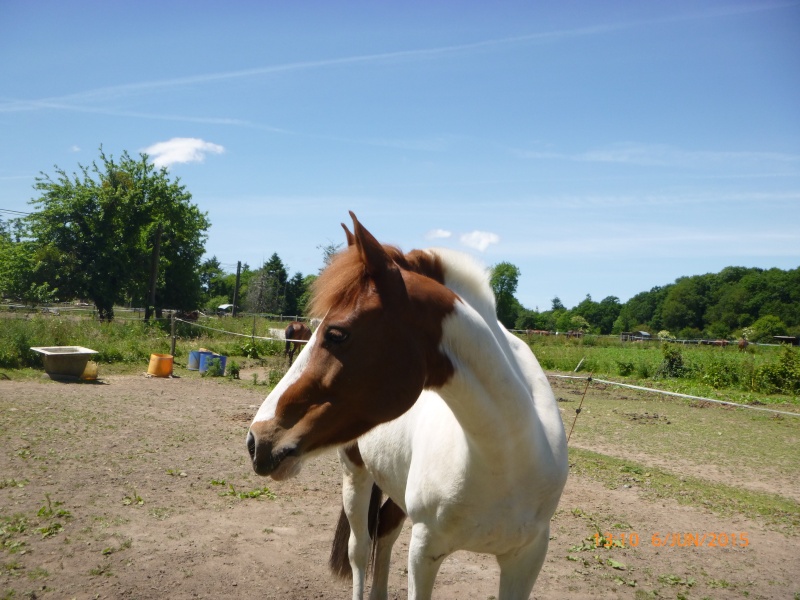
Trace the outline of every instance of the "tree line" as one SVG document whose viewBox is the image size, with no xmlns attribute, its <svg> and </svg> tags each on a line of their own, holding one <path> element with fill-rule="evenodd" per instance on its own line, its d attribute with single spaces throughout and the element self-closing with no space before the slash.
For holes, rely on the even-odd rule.
<svg viewBox="0 0 800 600">
<path fill-rule="evenodd" d="M 314 274 L 290 273 L 277 253 L 257 269 L 243 264 L 238 275 L 226 271 L 215 256 L 202 261 L 210 223 L 207 213 L 200 211 L 179 179 L 172 180 L 165 168 L 156 169 L 144 153 L 135 158 L 125 152 L 117 161 L 100 150 L 99 160 L 71 174 L 57 167 L 53 176 L 42 173 L 33 185 L 38 195 L 30 202 L 37 210 L 24 217 L 0 222 L 0 296 L 31 304 L 87 299 L 94 304 L 102 320 L 113 319 L 114 306 L 125 305 L 152 308 L 156 314 L 163 308 L 214 311 L 220 305 L 232 303 L 236 292 L 238 306 L 248 312 L 303 315 Z M 570 310 L 555 296 L 548 311 L 526 309 L 515 296 L 521 270 L 511 263 L 501 262 L 490 269 L 490 282 L 496 296 L 498 318 L 508 328 L 613 334 L 637 330 L 687 339 L 745 337 L 754 342 L 777 335 L 800 335 L 800 268 L 789 270 L 728 267 L 718 273 L 679 278 L 675 282 L 640 293 L 624 303 L 612 295 L 598 302 L 589 296 Z M 330 244 L 320 247 L 323 267 L 341 246 Z"/>
<path fill-rule="evenodd" d="M 681 277 L 672 283 L 639 293 L 623 304 L 614 295 L 597 302 L 589 295 L 572 309 L 567 309 L 557 296 L 553 298 L 551 310 L 541 311 L 526 309 L 513 297 L 520 271 L 508 263 L 502 263 L 493 269 L 492 280 L 498 300 L 498 317 L 508 327 L 554 331 L 580 331 L 598 334 L 614 334 L 643 331 L 655 335 L 680 339 L 722 339 L 743 338 L 753 341 L 773 341 L 774 336 L 800 336 L 800 267 L 792 270 L 728 267 L 717 273 Z"/>
</svg>

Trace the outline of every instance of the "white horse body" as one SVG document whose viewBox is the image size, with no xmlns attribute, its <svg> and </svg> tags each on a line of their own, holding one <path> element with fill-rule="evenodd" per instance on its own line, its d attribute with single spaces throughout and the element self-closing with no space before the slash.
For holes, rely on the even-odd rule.
<svg viewBox="0 0 800 600">
<path fill-rule="evenodd" d="M 445 260 L 445 284 L 463 299 L 482 303 L 476 308 L 464 302 L 446 320 L 441 350 L 456 365 L 455 375 L 442 389 L 424 391 L 412 408 L 398 418 L 373 429 L 357 439 L 364 466 L 376 483 L 409 517 L 413 524 L 409 563 L 409 586 L 421 568 L 429 572 L 422 579 L 432 583 L 443 557 L 458 549 L 492 554 L 510 559 L 521 553 L 525 558 L 518 567 L 526 573 L 516 573 L 509 559 L 507 577 L 535 578 L 546 554 L 550 520 L 556 508 L 567 477 L 567 449 L 563 426 L 553 394 L 543 372 L 527 345 L 497 324 L 492 297 L 480 292 L 490 289 L 483 271 L 473 267 L 465 281 L 465 261 L 452 252 L 432 251 Z M 357 468 L 342 454 L 345 469 L 343 497 L 348 518 L 362 506 L 369 491 Z M 354 556 L 354 589 L 363 588 L 363 561 Z M 386 592 L 376 575 L 372 598 L 385 597 Z M 350 548 L 367 545 L 354 528 Z M 447 277 L 455 259 L 459 268 L 456 282 Z M 528 548 L 534 548 L 534 556 L 528 557 Z M 418 589 L 422 598 L 429 593 Z M 362 598 L 359 590 L 352 598 Z"/>
<path fill-rule="evenodd" d="M 445 291 L 438 276 L 427 275 L 423 263 L 409 264 L 400 280 L 401 267 L 351 215 L 356 235 L 348 233 L 349 255 L 336 268 L 343 269 L 360 256 L 371 286 L 349 287 L 351 301 L 355 290 L 364 296 L 326 316 L 290 369 L 260 407 L 248 435 L 247 444 L 255 471 L 279 480 L 296 474 L 305 459 L 341 440 L 336 428 L 360 423 L 373 411 L 384 415 L 386 406 L 407 395 L 404 412 L 363 427 L 338 449 L 343 469 L 343 506 L 351 529 L 347 551 L 353 578 L 353 599 L 362 599 L 372 542 L 368 515 L 374 483 L 388 495 L 385 528 L 378 525 L 371 599 L 387 598 L 391 548 L 401 531 L 403 518 L 392 506 L 399 507 L 412 521 L 408 563 L 408 596 L 416 600 L 430 598 L 438 569 L 446 556 L 458 549 L 494 554 L 501 568 L 499 600 L 527 599 L 544 561 L 549 540 L 549 526 L 568 476 L 567 442 L 556 402 L 543 371 L 527 345 L 504 329 L 497 320 L 487 272 L 466 255 L 438 248 L 421 254 L 441 268 Z M 422 391 L 419 356 L 443 356 L 439 363 L 453 369 Z M 393 348 L 381 337 L 370 338 L 366 324 L 396 313 L 404 318 L 399 328 L 379 322 L 401 345 Z M 379 346 L 382 353 L 371 361 L 367 376 L 358 373 L 356 357 Z M 441 336 L 428 343 L 432 329 L 423 332 L 410 323 L 427 323 L 440 313 Z M 403 281 L 417 303 L 410 312 Z M 422 306 L 420 321 L 411 315 Z M 376 372 L 390 379 L 367 378 Z M 351 411 L 347 404 L 350 398 L 358 405 Z M 427 293 L 431 295 L 431 305 L 423 304 Z M 375 302 L 386 294 L 385 306 Z"/>
</svg>

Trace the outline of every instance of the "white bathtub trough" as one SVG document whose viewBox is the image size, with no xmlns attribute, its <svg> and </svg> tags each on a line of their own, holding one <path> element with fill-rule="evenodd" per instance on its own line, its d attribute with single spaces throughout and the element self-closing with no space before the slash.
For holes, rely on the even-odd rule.
<svg viewBox="0 0 800 600">
<path fill-rule="evenodd" d="M 89 360 L 94 355 L 99 352 L 84 347 L 76 346 L 52 346 L 50 347 L 32 347 L 31 350 L 42 354 L 45 372 L 52 378 L 79 378 L 83 374 Z"/>
</svg>

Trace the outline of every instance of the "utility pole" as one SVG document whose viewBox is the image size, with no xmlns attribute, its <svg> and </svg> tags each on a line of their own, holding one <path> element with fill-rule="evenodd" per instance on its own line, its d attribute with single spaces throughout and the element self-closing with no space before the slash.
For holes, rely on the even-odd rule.
<svg viewBox="0 0 800 600">
<path fill-rule="evenodd" d="M 236 316 L 238 296 L 239 287 L 240 283 L 241 261 L 237 261 L 237 269 L 236 273 L 235 286 L 233 296 L 233 305 L 231 314 L 232 318 Z"/>
</svg>

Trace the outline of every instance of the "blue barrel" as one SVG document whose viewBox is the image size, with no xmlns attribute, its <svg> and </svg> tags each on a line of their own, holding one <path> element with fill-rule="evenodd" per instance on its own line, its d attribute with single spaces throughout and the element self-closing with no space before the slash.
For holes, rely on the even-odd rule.
<svg viewBox="0 0 800 600">
<path fill-rule="evenodd" d="M 200 351 L 190 351 L 189 356 L 187 368 L 189 370 L 199 370 L 200 356 Z"/>
<path fill-rule="evenodd" d="M 219 359 L 222 371 L 224 373 L 226 366 L 227 357 L 222 355 L 214 354 L 210 352 L 200 352 L 199 372 L 203 373 L 207 372 L 209 364 L 212 359 Z"/>
<path fill-rule="evenodd" d="M 199 358 L 198 363 L 198 368 L 201 373 L 207 372 L 208 367 L 208 361 L 213 357 L 213 353 L 209 351 L 200 351 L 197 353 Z"/>
</svg>

